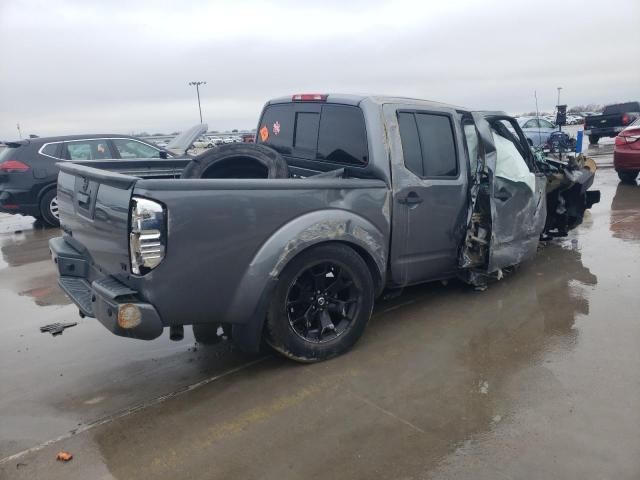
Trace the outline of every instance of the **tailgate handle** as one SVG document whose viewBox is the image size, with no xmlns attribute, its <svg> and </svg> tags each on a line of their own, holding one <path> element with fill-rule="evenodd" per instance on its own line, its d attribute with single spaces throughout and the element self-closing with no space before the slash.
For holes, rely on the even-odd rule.
<svg viewBox="0 0 640 480">
<path fill-rule="evenodd" d="M 404 204 L 410 205 L 422 203 L 423 199 L 414 191 L 410 191 L 406 196 L 398 198 L 399 203 Z"/>
</svg>

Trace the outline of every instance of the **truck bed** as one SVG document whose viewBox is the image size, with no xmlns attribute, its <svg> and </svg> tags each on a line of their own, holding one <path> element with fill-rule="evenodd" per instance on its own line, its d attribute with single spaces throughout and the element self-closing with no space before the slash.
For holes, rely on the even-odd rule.
<svg viewBox="0 0 640 480">
<path fill-rule="evenodd" d="M 301 248 L 331 237 L 337 241 L 346 240 L 374 252 L 381 271 L 385 271 L 387 246 L 384 240 L 390 238 L 389 191 L 384 181 L 372 179 L 338 178 L 272 179 L 211 179 L 145 178 L 74 164 L 62 164 L 58 194 L 65 243 L 84 260 L 86 290 L 110 277 L 134 293 L 136 297 L 155 306 L 160 317 L 184 324 L 205 323 L 214 319 L 219 322 L 245 322 L 252 318 L 252 311 L 246 311 L 247 305 L 256 305 L 258 291 L 251 286 L 264 281 Z M 167 255 L 157 268 L 143 276 L 134 276 L 129 267 L 129 207 L 133 195 L 152 199 L 164 205 L 167 213 Z M 66 293 L 79 295 L 76 284 L 75 291 Z M 214 265 L 214 269 L 197 266 Z"/>
</svg>

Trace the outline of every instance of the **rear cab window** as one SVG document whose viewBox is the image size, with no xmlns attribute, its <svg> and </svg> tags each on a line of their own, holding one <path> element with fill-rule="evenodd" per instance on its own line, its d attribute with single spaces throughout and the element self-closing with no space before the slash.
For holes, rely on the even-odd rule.
<svg viewBox="0 0 640 480">
<path fill-rule="evenodd" d="M 363 167 L 367 165 L 369 158 L 367 138 L 364 116 L 360 108 L 356 106 L 326 103 L 291 102 L 291 103 L 268 105 L 265 109 L 257 132 L 257 142 L 272 147 L 294 163 L 298 160 L 312 168 L 314 164 L 321 170 L 327 170 L 321 165 L 332 164 L 335 168 L 346 167 Z"/>
</svg>

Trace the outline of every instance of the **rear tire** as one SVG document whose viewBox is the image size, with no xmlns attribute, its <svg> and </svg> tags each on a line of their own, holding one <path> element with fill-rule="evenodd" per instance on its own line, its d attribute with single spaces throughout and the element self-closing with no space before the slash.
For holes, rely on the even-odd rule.
<svg viewBox="0 0 640 480">
<path fill-rule="evenodd" d="M 367 264 L 353 249 L 341 244 L 326 244 L 309 249 L 293 259 L 281 274 L 268 310 L 266 326 L 268 343 L 276 350 L 291 359 L 306 363 L 322 361 L 342 354 L 349 350 L 361 336 L 370 318 L 374 302 L 374 283 Z"/>
<path fill-rule="evenodd" d="M 40 211 L 43 222 L 50 226 L 57 227 L 60 225 L 59 218 L 59 212 L 57 200 L 57 190 L 53 188 L 44 193 L 40 201 Z"/>
<path fill-rule="evenodd" d="M 227 144 L 201 154 L 194 158 L 185 168 L 180 177 L 182 178 L 289 178 L 289 173 L 287 163 L 277 151 L 263 145 L 247 144 Z"/>
<path fill-rule="evenodd" d="M 595 145 L 598 144 L 600 137 L 597 135 L 589 135 L 589 142 L 591 145 Z"/>
<path fill-rule="evenodd" d="M 636 179 L 640 171 L 636 170 L 637 171 L 618 171 L 617 173 L 622 183 L 629 184 L 634 184 L 636 183 Z"/>
</svg>

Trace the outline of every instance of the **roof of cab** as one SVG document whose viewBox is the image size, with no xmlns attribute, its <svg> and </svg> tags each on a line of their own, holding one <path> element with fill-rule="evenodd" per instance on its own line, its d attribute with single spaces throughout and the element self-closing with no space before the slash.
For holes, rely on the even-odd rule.
<svg viewBox="0 0 640 480">
<path fill-rule="evenodd" d="M 446 107 L 454 109 L 459 109 L 468 111 L 470 109 L 454 105 L 428 100 L 405 97 L 384 95 L 367 95 L 351 94 L 329 93 L 327 97 L 326 101 L 317 103 L 330 103 L 351 105 L 358 106 L 364 99 L 380 105 L 389 104 L 414 104 L 422 106 Z M 267 105 L 287 103 L 298 103 L 293 101 L 293 95 L 276 98 L 268 101 Z"/>
</svg>

